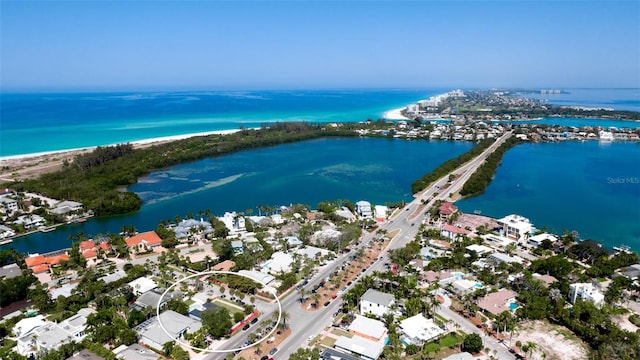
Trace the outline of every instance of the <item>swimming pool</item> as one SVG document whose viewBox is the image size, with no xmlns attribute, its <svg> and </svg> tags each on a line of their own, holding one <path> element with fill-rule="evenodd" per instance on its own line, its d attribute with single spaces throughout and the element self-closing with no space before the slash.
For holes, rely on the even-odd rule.
<svg viewBox="0 0 640 360">
<path fill-rule="evenodd" d="M 461 272 L 454 272 L 450 273 L 457 279 L 460 279 L 464 278 L 465 274 Z"/>
<path fill-rule="evenodd" d="M 509 308 L 512 310 L 516 310 L 519 306 L 517 303 L 513 302 L 509 304 Z"/>
<path fill-rule="evenodd" d="M 478 289 L 482 289 L 483 287 L 483 285 L 479 283 L 475 283 L 474 286 L 474 287 Z"/>
</svg>

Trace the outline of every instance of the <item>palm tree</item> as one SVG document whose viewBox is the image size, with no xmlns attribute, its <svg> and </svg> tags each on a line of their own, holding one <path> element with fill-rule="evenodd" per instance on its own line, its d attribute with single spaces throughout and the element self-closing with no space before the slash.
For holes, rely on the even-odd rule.
<svg viewBox="0 0 640 360">
<path fill-rule="evenodd" d="M 302 304 L 305 300 L 305 298 L 306 290 L 304 288 L 300 288 L 299 292 L 300 296 L 300 301 Z"/>
<path fill-rule="evenodd" d="M 289 319 L 289 315 L 286 311 L 282 311 L 281 314 L 281 327 L 284 331 L 287 327 L 287 323 L 285 322 Z"/>
<path fill-rule="evenodd" d="M 259 355 L 261 352 L 261 346 L 262 344 L 260 343 L 258 343 L 254 345 L 255 349 L 255 353 Z"/>
<path fill-rule="evenodd" d="M 320 294 L 316 293 L 315 292 L 312 296 L 312 297 L 314 301 L 314 306 L 317 308 L 319 304 L 319 301 L 321 297 Z"/>
</svg>

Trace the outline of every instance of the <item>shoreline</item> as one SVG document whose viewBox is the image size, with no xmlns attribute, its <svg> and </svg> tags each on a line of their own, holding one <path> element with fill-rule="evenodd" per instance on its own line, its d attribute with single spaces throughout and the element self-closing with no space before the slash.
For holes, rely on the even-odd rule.
<svg viewBox="0 0 640 360">
<path fill-rule="evenodd" d="M 144 148 L 159 144 L 201 136 L 216 135 L 225 135 L 234 133 L 240 131 L 240 129 L 235 129 L 231 130 L 221 130 L 177 135 L 158 137 L 138 140 L 107 145 L 98 145 L 89 147 L 50 151 L 35 153 L 5 156 L 0 156 L 0 182 L 10 182 L 23 180 L 37 177 L 44 173 L 55 171 L 61 168 L 65 161 L 72 161 L 75 156 L 90 152 L 100 146 L 112 146 L 124 143 L 130 143 L 136 148 Z"/>
<path fill-rule="evenodd" d="M 133 145 L 135 147 L 143 147 L 161 143 L 185 139 L 198 136 L 219 135 L 226 135 L 240 131 L 238 128 L 233 130 L 221 130 L 186 134 L 165 136 L 131 141 L 121 142 L 104 145 L 99 145 L 77 148 L 73 148 L 47 151 L 32 153 L 20 154 L 4 156 L 0 156 L 0 162 L 12 160 L 20 160 L 30 158 L 60 154 L 69 152 L 88 151 L 96 149 L 98 147 L 114 146 L 120 144 L 124 144 L 128 143 Z"/>
</svg>

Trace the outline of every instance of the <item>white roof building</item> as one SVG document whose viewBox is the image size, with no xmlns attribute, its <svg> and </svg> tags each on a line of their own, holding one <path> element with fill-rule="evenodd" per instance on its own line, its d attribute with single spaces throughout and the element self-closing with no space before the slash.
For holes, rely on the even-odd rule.
<svg viewBox="0 0 640 360">
<path fill-rule="evenodd" d="M 15 330 L 17 337 L 16 351 L 25 356 L 36 355 L 41 352 L 46 352 L 58 348 L 62 345 L 73 341 L 78 342 L 82 340 L 85 336 L 86 321 L 89 314 L 96 313 L 91 309 L 85 308 L 79 310 L 77 314 L 59 323 L 54 323 L 40 319 L 21 324 L 27 326 L 20 329 L 20 334 Z"/>
<path fill-rule="evenodd" d="M 479 288 L 477 282 L 465 279 L 459 279 L 451 283 L 452 286 L 455 292 L 459 295 L 463 295 L 472 292 L 477 288 Z"/>
<path fill-rule="evenodd" d="M 378 320 L 368 318 L 357 314 L 355 320 L 348 326 L 348 331 L 353 334 L 373 341 L 380 342 L 380 341 L 384 342 L 387 334 L 387 330 L 383 322 Z"/>
<path fill-rule="evenodd" d="M 335 349 L 340 349 L 359 356 L 364 359 L 373 360 L 377 359 L 381 355 L 385 345 L 381 343 L 376 342 L 357 336 L 350 338 L 341 335 L 334 344 Z"/>
<path fill-rule="evenodd" d="M 293 256 L 289 253 L 279 251 L 273 253 L 270 259 L 266 261 L 263 265 L 263 269 L 270 273 L 277 273 L 275 274 L 283 273 L 287 273 L 291 271 L 291 265 L 294 261 Z"/>
<path fill-rule="evenodd" d="M 369 218 L 373 215 L 370 202 L 365 201 L 360 201 L 356 202 L 356 208 L 357 212 L 361 217 L 365 218 Z"/>
<path fill-rule="evenodd" d="M 314 259 L 328 252 L 327 251 L 316 247 L 310 246 L 306 246 L 303 248 L 296 250 L 296 254 L 297 253 L 304 258 L 305 256 L 309 258 L 310 259 Z"/>
<path fill-rule="evenodd" d="M 524 261 L 524 259 L 518 256 L 514 256 L 503 253 L 497 252 L 495 252 L 488 256 L 488 259 L 493 261 L 497 264 L 504 263 L 510 264 L 511 263 L 518 263 L 522 264 Z"/>
<path fill-rule="evenodd" d="M 515 214 L 511 214 L 497 221 L 500 226 L 499 234 L 506 237 L 519 241 L 526 241 L 530 235 L 534 228 L 529 219 L 519 215 Z"/>
<path fill-rule="evenodd" d="M 162 350 L 163 346 L 166 342 L 174 341 L 183 337 L 185 333 L 192 333 L 200 329 L 202 325 L 199 321 L 195 320 L 171 310 L 168 310 L 160 314 L 160 320 L 164 328 L 171 336 L 171 337 L 162 329 L 159 323 L 158 317 L 156 316 L 142 323 L 135 328 L 140 337 L 140 341 L 146 345 L 158 350 Z"/>
<path fill-rule="evenodd" d="M 240 215 L 235 212 L 225 212 L 224 216 L 219 218 L 225 225 L 230 231 L 230 234 L 235 234 L 246 230 L 244 217 Z"/>
<path fill-rule="evenodd" d="M 142 277 L 132 281 L 127 284 L 132 288 L 135 295 L 138 296 L 157 287 L 157 284 L 151 279 L 147 277 Z"/>
<path fill-rule="evenodd" d="M 426 319 L 421 313 L 412 317 L 406 319 L 400 322 L 400 326 L 402 333 L 401 339 L 406 343 L 419 345 L 424 342 L 430 341 L 445 333 L 446 332 L 434 323 L 433 319 Z"/>
<path fill-rule="evenodd" d="M 543 241 L 547 239 L 553 243 L 557 241 L 558 239 L 557 237 L 551 234 L 547 233 L 542 233 L 537 235 L 531 236 L 528 240 L 528 244 L 532 246 L 536 247 L 540 246 Z"/>
<path fill-rule="evenodd" d="M 376 219 L 380 221 L 384 221 L 386 219 L 387 215 L 388 208 L 387 206 L 379 205 L 375 205 L 374 209 L 375 211 L 375 215 Z"/>
<path fill-rule="evenodd" d="M 601 307 L 604 303 L 604 294 L 590 283 L 576 283 L 570 285 L 571 293 L 570 297 L 571 303 L 575 303 L 578 297 L 586 301 L 592 301 L 596 305 Z"/>
<path fill-rule="evenodd" d="M 493 251 L 493 249 L 483 245 L 473 244 L 468 246 L 465 248 L 469 251 L 474 251 L 480 256 L 481 256 L 488 253 Z"/>
</svg>

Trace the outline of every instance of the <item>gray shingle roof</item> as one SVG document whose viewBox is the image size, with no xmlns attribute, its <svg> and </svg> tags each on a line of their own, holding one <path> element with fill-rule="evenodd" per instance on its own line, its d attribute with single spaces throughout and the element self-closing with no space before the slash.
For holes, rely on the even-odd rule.
<svg viewBox="0 0 640 360">
<path fill-rule="evenodd" d="M 388 306 L 396 300 L 393 295 L 381 292 L 374 289 L 369 289 L 361 296 L 361 301 L 365 300 L 372 303 Z"/>
</svg>

